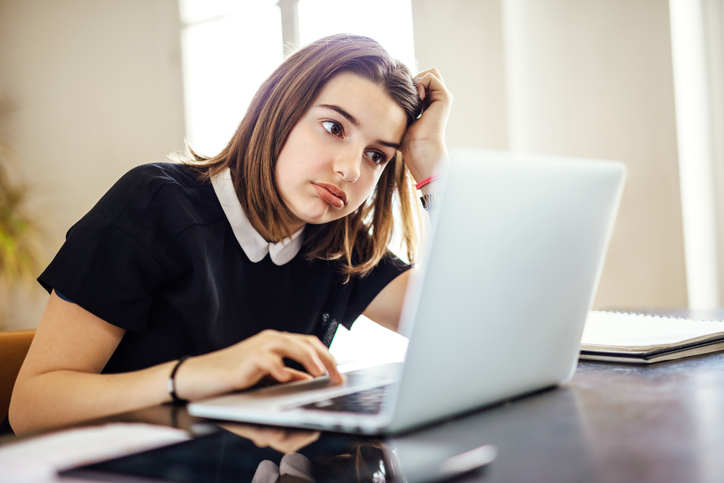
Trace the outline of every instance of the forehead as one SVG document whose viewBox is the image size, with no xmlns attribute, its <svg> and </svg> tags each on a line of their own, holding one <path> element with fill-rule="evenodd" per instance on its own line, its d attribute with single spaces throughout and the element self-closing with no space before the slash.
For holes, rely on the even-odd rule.
<svg viewBox="0 0 724 483">
<path fill-rule="evenodd" d="M 323 88 L 311 106 L 334 105 L 342 108 L 356 118 L 360 123 L 360 128 L 372 131 L 385 138 L 395 141 L 400 141 L 405 132 L 407 119 L 405 112 L 387 93 L 381 86 L 363 77 L 349 73 L 342 73 L 332 78 Z"/>
</svg>

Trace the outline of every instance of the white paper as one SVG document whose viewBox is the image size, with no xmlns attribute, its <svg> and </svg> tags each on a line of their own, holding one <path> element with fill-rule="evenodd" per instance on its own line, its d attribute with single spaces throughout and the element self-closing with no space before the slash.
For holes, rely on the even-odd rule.
<svg viewBox="0 0 724 483">
<path fill-rule="evenodd" d="M 724 321 L 700 320 L 686 319 L 628 313 L 597 311 L 591 311 L 587 319 L 581 343 L 586 345 L 609 346 L 644 347 L 665 344 L 676 344 L 693 339 L 710 336 L 711 334 L 724 333 Z"/>
<path fill-rule="evenodd" d="M 183 441 L 190 438 L 187 432 L 179 429 L 142 423 L 114 423 L 106 425 L 66 430 L 5 445 L 0 447 L 0 483 L 19 482 L 67 482 L 70 480 L 58 478 L 56 474 L 58 470 L 90 463 Z"/>
</svg>

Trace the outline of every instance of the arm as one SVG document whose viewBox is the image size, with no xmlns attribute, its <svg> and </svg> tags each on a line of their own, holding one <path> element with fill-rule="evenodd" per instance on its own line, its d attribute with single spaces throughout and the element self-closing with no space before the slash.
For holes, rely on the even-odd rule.
<svg viewBox="0 0 724 483">
<path fill-rule="evenodd" d="M 9 409 L 10 423 L 17 434 L 44 430 L 81 421 L 160 404 L 172 401 L 167 389 L 167 381 L 176 360 L 134 372 L 119 374 L 100 374 L 124 335 L 125 331 L 102 320 L 77 305 L 62 300 L 53 291 L 43 314 L 30 349 L 18 376 Z M 340 383 L 343 379 L 326 347 L 315 337 L 267 331 L 220 351 L 187 359 L 176 374 L 177 393 L 181 398 L 193 400 L 251 386 L 267 375 L 283 382 L 310 377 L 283 365 L 283 358 L 288 357 L 299 362 L 314 376 L 322 375 L 327 370 L 333 382 Z"/>
<path fill-rule="evenodd" d="M 445 143 L 445 129 L 452 101 L 452 95 L 446 88 L 438 70 L 434 68 L 421 73 L 417 79 L 417 87 L 425 109 L 421 117 L 406 132 L 400 149 L 406 164 L 415 180 L 420 181 L 436 173 L 448 158 Z M 390 330 L 397 331 L 407 285 L 412 272 L 417 270 L 412 269 L 397 277 L 382 290 L 362 314 Z M 424 194 L 434 193 L 434 184 L 428 184 L 421 189 Z"/>
<path fill-rule="evenodd" d="M 404 136 L 400 150 L 404 160 L 414 179 L 419 182 L 436 173 L 448 160 L 448 156 L 445 141 L 445 131 L 453 99 L 452 94 L 448 91 L 438 70 L 433 68 L 419 74 L 417 78 L 417 86 L 424 108 L 422 116 L 409 127 Z M 428 185 L 421 190 L 426 194 L 435 191 Z"/>
<path fill-rule="evenodd" d="M 411 272 L 416 271 L 415 269 L 410 269 L 401 274 L 391 281 L 373 300 L 364 311 L 363 315 L 386 328 L 397 332 L 406 291 Z"/>
</svg>

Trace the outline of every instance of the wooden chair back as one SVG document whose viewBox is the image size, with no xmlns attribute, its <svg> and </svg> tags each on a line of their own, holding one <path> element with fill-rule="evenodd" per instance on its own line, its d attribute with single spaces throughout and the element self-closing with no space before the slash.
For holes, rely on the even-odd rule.
<svg viewBox="0 0 724 483">
<path fill-rule="evenodd" d="M 35 329 L 28 329 L 26 330 L 20 330 L 0 331 L 0 423 L 4 420 L 8 412 L 12 391 L 18 374 L 29 348 L 35 333 Z"/>
</svg>

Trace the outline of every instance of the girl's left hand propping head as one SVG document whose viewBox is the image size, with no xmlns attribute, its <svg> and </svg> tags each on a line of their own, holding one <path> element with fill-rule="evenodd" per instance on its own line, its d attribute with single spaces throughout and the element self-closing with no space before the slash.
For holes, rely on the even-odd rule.
<svg viewBox="0 0 724 483">
<path fill-rule="evenodd" d="M 418 182 L 436 173 L 443 163 L 447 162 L 448 156 L 445 141 L 445 130 L 453 98 L 452 94 L 447 90 L 441 75 L 437 69 L 433 68 L 422 72 L 417 77 L 417 88 L 423 103 L 423 114 L 407 130 L 400 148 L 404 160 L 414 179 Z"/>
</svg>

